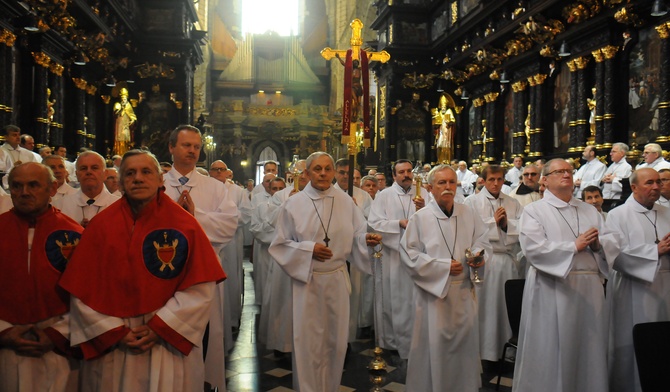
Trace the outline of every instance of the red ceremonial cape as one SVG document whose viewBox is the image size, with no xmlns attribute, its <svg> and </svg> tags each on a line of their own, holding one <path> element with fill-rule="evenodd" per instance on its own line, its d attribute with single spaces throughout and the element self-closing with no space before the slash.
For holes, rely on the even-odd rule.
<svg viewBox="0 0 670 392">
<path fill-rule="evenodd" d="M 119 200 L 100 213 L 87 226 L 77 251 L 60 281 L 61 286 L 97 312 L 110 316 L 124 318 L 137 316 L 155 311 L 163 306 L 175 293 L 200 283 L 221 281 L 226 278 L 219 261 L 205 233 L 195 218 L 160 191 L 156 197 L 134 218 L 126 197 Z"/>
<path fill-rule="evenodd" d="M 0 225 L 2 232 L 0 239 L 0 304 L 0 319 L 16 325 L 31 324 L 68 312 L 69 308 L 69 295 L 58 286 L 58 281 L 78 240 L 78 236 L 84 230 L 79 224 L 53 207 L 49 207 L 47 211 L 36 218 L 35 229 L 30 257 L 30 267 L 28 267 L 28 238 L 29 222 L 16 214 L 13 209 L 0 216 Z"/>
</svg>

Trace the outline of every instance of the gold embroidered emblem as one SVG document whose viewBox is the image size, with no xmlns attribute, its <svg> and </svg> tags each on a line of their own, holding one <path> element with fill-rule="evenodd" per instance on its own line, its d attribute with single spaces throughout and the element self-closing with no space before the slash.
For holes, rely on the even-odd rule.
<svg viewBox="0 0 670 392">
<path fill-rule="evenodd" d="M 156 250 L 158 259 L 160 260 L 162 264 L 158 271 L 163 271 L 167 267 L 171 270 L 175 270 L 175 267 L 171 264 L 176 254 L 176 248 L 178 244 L 178 239 L 174 239 L 171 244 L 168 243 L 167 232 L 164 232 L 163 236 L 165 240 L 165 244 L 161 246 L 156 241 L 152 242 Z"/>
<path fill-rule="evenodd" d="M 61 241 L 57 240 L 54 242 L 59 246 L 62 256 L 66 259 L 64 260 L 69 261 L 70 257 L 71 257 L 72 253 L 78 244 L 79 243 L 79 239 L 78 238 L 71 242 L 69 241 L 69 237 L 67 233 L 64 233 L 65 239 L 65 243 L 64 245 Z"/>
</svg>

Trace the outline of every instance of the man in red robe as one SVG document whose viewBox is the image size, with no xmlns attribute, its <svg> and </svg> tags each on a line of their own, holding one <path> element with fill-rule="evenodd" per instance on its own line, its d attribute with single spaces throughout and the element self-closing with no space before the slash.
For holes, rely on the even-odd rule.
<svg viewBox="0 0 670 392">
<path fill-rule="evenodd" d="M 201 391 L 204 384 L 204 363 L 200 345 L 208 320 L 216 283 L 226 278 L 207 236 L 194 217 L 164 194 L 161 188 L 163 181 L 159 163 L 151 153 L 133 149 L 124 155 L 120 169 L 120 181 L 125 196 L 100 213 L 98 218 L 89 224 L 78 250 L 59 284 L 71 294 L 71 344 L 80 346 L 85 358 L 81 370 L 81 391 Z"/>
<path fill-rule="evenodd" d="M 69 296 L 57 283 L 84 229 L 76 222 L 51 206 L 49 202 L 51 195 L 55 194 L 58 187 L 55 177 L 48 167 L 38 163 L 25 163 L 16 167 L 10 172 L 8 181 L 14 208 L 0 216 L 0 227 L 4 228 L 0 239 L 0 264 L 2 268 L 0 275 L 0 364 L 0 391 L 28 391 L 47 390 L 56 392 L 65 390 L 70 372 L 68 360 L 65 356 L 69 351 Z"/>
</svg>

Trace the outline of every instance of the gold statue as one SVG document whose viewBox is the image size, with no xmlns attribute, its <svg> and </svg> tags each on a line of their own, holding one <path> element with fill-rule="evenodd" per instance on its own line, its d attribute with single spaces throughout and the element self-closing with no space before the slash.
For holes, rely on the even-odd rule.
<svg viewBox="0 0 670 392">
<path fill-rule="evenodd" d="M 595 138 L 596 127 L 596 123 L 595 119 L 596 115 L 596 87 L 593 87 L 592 90 L 593 98 L 591 99 L 587 98 L 587 105 L 590 112 L 589 124 L 590 132 L 590 137 Z"/>
<path fill-rule="evenodd" d="M 56 99 L 50 100 L 51 94 L 51 89 L 47 87 L 47 118 L 49 122 L 49 123 L 53 122 L 55 111 L 54 106 L 56 102 Z"/>
<path fill-rule="evenodd" d="M 456 126 L 456 122 L 453 110 L 448 107 L 448 101 L 447 96 L 443 95 L 440 97 L 439 108 L 433 109 L 433 125 L 439 126 L 439 131 L 437 132 L 436 139 L 437 157 L 438 163 L 448 163 L 451 161 L 453 154 L 453 140 Z"/>
<path fill-rule="evenodd" d="M 133 143 L 133 137 L 131 127 L 137 120 L 136 116 L 131 105 L 128 100 L 128 90 L 125 88 L 121 88 L 120 93 L 120 102 L 115 103 L 114 108 L 114 114 L 116 118 L 115 125 L 115 129 L 114 150 L 115 154 L 122 155 L 130 149 Z"/>
<path fill-rule="evenodd" d="M 482 146 L 483 146 L 481 154 L 481 161 L 485 163 L 487 156 L 487 150 L 486 146 L 487 142 L 487 122 L 485 119 L 481 121 L 482 127 L 481 137 L 482 141 Z"/>
<path fill-rule="evenodd" d="M 527 110 L 528 108 L 528 113 L 524 123 L 525 126 L 524 131 L 526 137 L 526 141 L 524 150 L 525 154 L 529 154 L 530 150 L 530 146 L 531 116 L 531 107 L 529 103 Z"/>
</svg>

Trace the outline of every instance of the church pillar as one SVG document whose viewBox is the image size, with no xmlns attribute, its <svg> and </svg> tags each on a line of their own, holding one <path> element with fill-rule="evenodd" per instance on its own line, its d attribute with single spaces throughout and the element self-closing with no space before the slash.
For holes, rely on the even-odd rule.
<svg viewBox="0 0 670 392">
<path fill-rule="evenodd" d="M 500 137 L 498 130 L 498 123 L 496 113 L 496 103 L 499 93 L 497 92 L 492 92 L 485 95 L 484 98 L 486 102 L 486 120 L 487 122 L 486 137 L 485 141 L 487 154 L 484 158 L 487 162 L 500 161 L 501 157 L 501 151 L 502 137 Z"/>
<path fill-rule="evenodd" d="M 584 150 L 586 143 L 586 137 L 588 130 L 588 116 L 589 112 L 586 100 L 585 71 L 589 58 L 579 57 L 571 60 L 567 63 L 571 73 L 570 110 L 570 120 L 569 125 L 571 130 L 570 145 L 569 152 L 580 152 Z"/>
<path fill-rule="evenodd" d="M 472 149 L 470 159 L 471 163 L 478 163 L 482 162 L 483 154 L 483 149 L 482 132 L 483 126 L 482 121 L 484 121 L 483 110 L 483 106 L 486 101 L 482 98 L 477 98 L 472 100 L 472 103 L 475 109 L 473 129 L 470 130 L 470 135 L 472 135 Z"/>
<path fill-rule="evenodd" d="M 48 123 L 51 145 L 63 144 L 64 134 L 65 101 L 64 87 L 62 75 L 64 67 L 58 63 L 52 62 L 49 68 L 50 73 L 48 83 L 52 95 L 48 98 L 46 119 L 50 121 Z M 74 146 L 75 152 L 79 149 L 80 146 Z"/>
<path fill-rule="evenodd" d="M 518 157 L 516 156 L 523 157 L 530 151 L 525 151 L 526 145 L 528 141 L 525 131 L 526 125 L 526 120 L 528 116 L 528 102 L 526 92 L 526 88 L 528 85 L 526 81 L 518 81 L 512 84 L 514 108 L 514 129 L 512 135 L 512 151 L 511 158 Z"/>
<path fill-rule="evenodd" d="M 659 84 L 660 94 L 658 107 L 658 113 L 659 127 L 656 142 L 666 142 L 670 141 L 670 39 L 670 26 L 668 22 L 655 27 L 661 39 L 660 55 L 661 59 Z"/>
<path fill-rule="evenodd" d="M 604 54 L 600 48 L 592 52 L 592 54 L 595 60 L 595 93 L 592 99 L 595 99 L 594 126 L 594 132 L 587 140 L 587 145 L 594 145 L 598 149 L 604 148 L 604 100 L 605 78 L 604 70 L 605 66 L 604 61 Z M 591 125 L 589 120 L 589 130 Z"/>
<path fill-rule="evenodd" d="M 0 76 L 0 104 L 0 127 L 13 123 L 12 116 L 14 108 L 14 102 L 13 97 L 15 72 L 13 50 L 16 39 L 16 35 L 5 29 L 0 30 Z"/>
<path fill-rule="evenodd" d="M 50 60 L 48 56 L 41 52 L 32 52 L 32 57 L 34 61 L 33 66 L 33 82 L 34 106 L 33 108 L 34 122 L 30 121 L 33 128 L 35 142 L 41 144 L 50 144 L 53 139 L 50 133 L 50 122 L 48 114 L 47 100 L 48 76 L 48 68 Z"/>
<path fill-rule="evenodd" d="M 615 62 L 614 58 L 619 50 L 617 46 L 610 45 L 601 49 L 605 58 L 604 63 L 604 79 L 603 98 L 604 102 L 603 109 L 603 137 L 602 148 L 606 149 L 611 148 L 614 141 L 614 132 L 616 116 L 615 115 L 616 96 L 615 91 L 616 87 L 614 73 Z"/>
<path fill-rule="evenodd" d="M 530 150 L 528 156 L 531 157 L 539 157 L 543 155 L 543 142 L 542 138 L 544 129 L 545 110 L 544 109 L 544 82 L 547 76 L 546 74 L 537 74 L 528 78 L 529 85 L 531 86 L 530 91 L 531 112 L 530 119 L 531 117 L 530 132 Z"/>
</svg>

